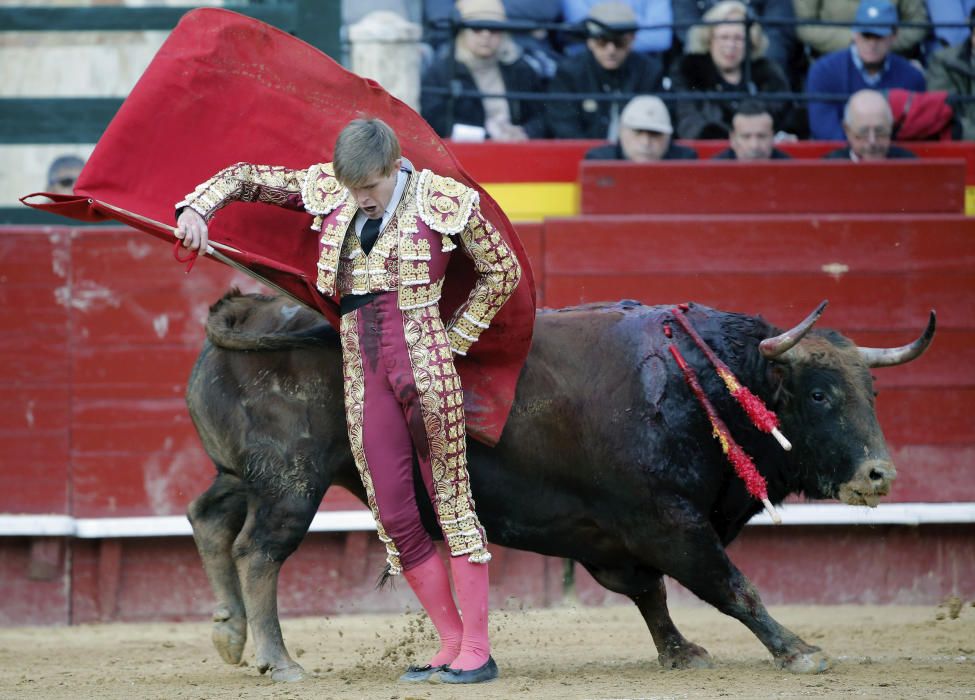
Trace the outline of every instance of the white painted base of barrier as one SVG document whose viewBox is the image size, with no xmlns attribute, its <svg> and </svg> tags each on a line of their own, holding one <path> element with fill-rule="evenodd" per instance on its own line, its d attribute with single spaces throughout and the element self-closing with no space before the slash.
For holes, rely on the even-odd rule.
<svg viewBox="0 0 975 700">
<path fill-rule="evenodd" d="M 778 507 L 784 525 L 811 526 L 894 525 L 968 524 L 975 523 L 975 502 L 958 503 L 906 503 L 882 504 L 875 508 L 829 504 L 786 504 Z M 24 514 L 0 514 L 0 537 L 72 537 L 88 539 L 134 537 L 187 536 L 193 534 L 186 516 L 160 516 L 117 518 L 75 518 L 64 515 Z M 376 529 L 370 512 L 365 510 L 318 512 L 308 531 L 317 532 L 367 531 Z M 767 513 L 761 512 L 752 518 L 748 525 L 765 526 L 773 524 Z"/>
</svg>

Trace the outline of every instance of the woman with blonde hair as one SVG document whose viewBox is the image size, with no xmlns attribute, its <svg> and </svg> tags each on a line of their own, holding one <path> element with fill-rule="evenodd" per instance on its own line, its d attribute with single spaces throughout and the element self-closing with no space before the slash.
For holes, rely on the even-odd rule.
<svg viewBox="0 0 975 700">
<path fill-rule="evenodd" d="M 747 38 L 750 71 L 746 72 L 746 5 L 738 0 L 725 0 L 713 6 L 701 19 L 708 24 L 696 25 L 689 32 L 685 51 L 672 74 L 672 91 L 677 92 L 727 93 L 730 99 L 679 99 L 676 103 L 676 122 L 678 137 L 686 139 L 725 139 L 729 135 L 732 118 L 740 101 L 764 93 L 790 92 L 788 81 L 778 66 L 764 56 L 767 40 L 759 23 L 752 24 Z M 790 102 L 767 102 L 777 131 L 789 131 L 793 125 L 792 108 Z"/>
</svg>

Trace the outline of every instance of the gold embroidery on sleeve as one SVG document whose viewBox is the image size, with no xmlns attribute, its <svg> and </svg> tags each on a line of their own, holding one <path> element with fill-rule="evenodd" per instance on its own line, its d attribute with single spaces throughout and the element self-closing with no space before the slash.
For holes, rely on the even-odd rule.
<svg viewBox="0 0 975 700">
<path fill-rule="evenodd" d="M 177 209 L 187 207 L 192 209 L 209 221 L 217 211 L 233 201 L 262 202 L 281 206 L 292 196 L 300 194 L 306 171 L 276 166 L 237 163 L 221 171 L 205 182 L 199 185 L 181 201 L 175 205 Z"/>
<path fill-rule="evenodd" d="M 479 209 L 475 209 L 468 224 L 460 234 L 461 249 L 472 259 L 478 276 L 477 281 L 467 300 L 456 311 L 447 325 L 451 351 L 464 356 L 514 291 L 521 277 L 521 269 L 516 256 L 492 224 L 481 214 Z"/>
</svg>

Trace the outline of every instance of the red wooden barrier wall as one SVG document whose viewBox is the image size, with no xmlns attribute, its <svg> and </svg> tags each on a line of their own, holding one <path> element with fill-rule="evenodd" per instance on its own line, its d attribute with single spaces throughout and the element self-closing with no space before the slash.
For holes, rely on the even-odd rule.
<svg viewBox="0 0 975 700">
<path fill-rule="evenodd" d="M 730 161 L 660 163 L 651 165 L 625 162 L 584 161 L 581 165 L 581 213 L 586 214 L 628 214 L 843 213 L 964 213 L 965 162 L 960 160 L 905 160 L 858 164 L 855 169 L 848 163 L 812 160 L 772 161 L 748 164 L 747 171 L 741 169 L 741 163 Z"/>
</svg>

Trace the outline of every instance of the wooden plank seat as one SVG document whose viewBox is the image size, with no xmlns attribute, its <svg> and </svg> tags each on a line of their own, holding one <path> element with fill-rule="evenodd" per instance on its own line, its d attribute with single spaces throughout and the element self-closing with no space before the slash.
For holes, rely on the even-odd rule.
<svg viewBox="0 0 975 700">
<path fill-rule="evenodd" d="M 720 161 L 688 161 L 645 164 L 622 162 L 583 161 L 580 165 L 581 214 L 851 213 L 960 213 L 964 211 L 965 162 L 959 159 L 926 159 L 854 164 L 834 161 L 802 160 L 743 163 Z"/>
</svg>

